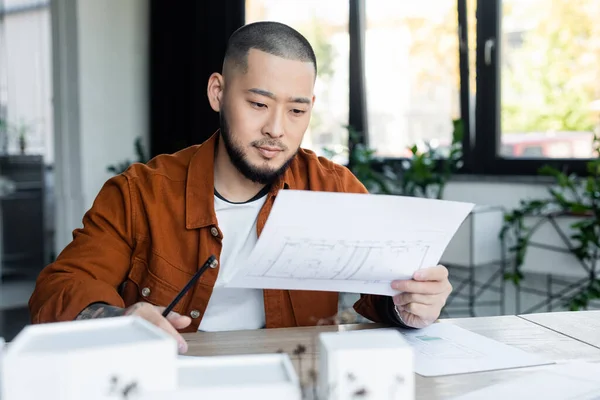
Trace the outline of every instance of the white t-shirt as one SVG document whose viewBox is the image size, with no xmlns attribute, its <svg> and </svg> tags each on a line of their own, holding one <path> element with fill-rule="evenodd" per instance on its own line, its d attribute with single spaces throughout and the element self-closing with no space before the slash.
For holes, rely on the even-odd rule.
<svg viewBox="0 0 600 400">
<path fill-rule="evenodd" d="M 265 193 L 260 197 L 245 203 L 231 203 L 215 195 L 214 202 L 219 227 L 223 234 L 219 273 L 206 310 L 198 329 L 200 331 L 221 331 L 251 329 L 258 329 L 264 327 L 265 319 L 263 293 L 261 289 L 223 288 L 223 276 L 229 268 L 236 263 L 247 260 L 257 241 L 257 217 L 267 197 Z"/>
</svg>

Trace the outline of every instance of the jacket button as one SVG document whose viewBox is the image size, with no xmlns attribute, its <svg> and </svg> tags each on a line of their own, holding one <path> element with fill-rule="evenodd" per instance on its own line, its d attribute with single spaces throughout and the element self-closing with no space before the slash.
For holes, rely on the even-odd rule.
<svg viewBox="0 0 600 400">
<path fill-rule="evenodd" d="M 192 310 L 190 313 L 191 318 L 195 319 L 199 317 L 200 316 L 200 312 L 197 310 Z"/>
<path fill-rule="evenodd" d="M 144 287 L 141 292 L 142 296 L 145 297 L 149 296 L 149 295 L 151 292 L 150 288 L 146 287 Z"/>
<path fill-rule="evenodd" d="M 215 227 L 211 227 L 210 231 L 213 236 L 216 237 L 219 235 L 219 232 L 217 228 Z"/>
</svg>

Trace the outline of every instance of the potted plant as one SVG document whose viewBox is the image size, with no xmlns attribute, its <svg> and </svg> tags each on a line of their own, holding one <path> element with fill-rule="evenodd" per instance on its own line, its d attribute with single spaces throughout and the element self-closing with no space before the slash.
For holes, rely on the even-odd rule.
<svg viewBox="0 0 600 400">
<path fill-rule="evenodd" d="M 409 159 L 402 161 L 401 168 L 401 194 L 408 196 L 414 196 L 441 199 L 443 198 L 444 190 L 452 174 L 459 170 L 462 166 L 462 150 L 463 128 L 462 120 L 453 120 L 453 134 L 451 144 L 447 152 L 442 151 L 426 143 L 424 151 L 420 151 L 418 146 L 414 145 L 409 149 L 412 155 Z"/>
<path fill-rule="evenodd" d="M 387 163 L 376 155 L 376 150 L 358 141 L 359 133 L 349 125 L 347 127 L 351 141 L 355 144 L 349 153 L 348 166 L 353 173 L 365 186 L 370 193 L 377 194 L 388 194 L 434 198 L 439 199 L 443 197 L 444 190 L 452 174 L 462 167 L 462 153 L 463 123 L 461 119 L 453 121 L 453 132 L 451 145 L 445 152 L 425 142 L 425 149 L 419 149 L 418 145 L 413 145 L 408 148 L 411 154 L 409 158 L 392 163 Z M 329 149 L 324 149 L 326 155 L 331 158 L 336 153 Z"/>
<path fill-rule="evenodd" d="M 21 131 L 20 133 L 19 131 L 18 141 L 19 139 L 19 146 L 21 154 L 25 154 L 26 149 L 27 145 L 26 133 L 25 131 Z"/>
<path fill-rule="evenodd" d="M 588 175 L 583 177 L 561 171 L 546 165 L 540 170 L 540 174 L 553 177 L 555 185 L 548 190 L 549 197 L 542 199 L 521 200 L 520 205 L 505 215 L 505 223 L 500 234 L 501 238 L 510 238 L 513 245 L 508 249 L 515 259 L 511 270 L 504 277 L 518 286 L 524 278 L 521 268 L 525 260 L 526 253 L 532 242 L 532 238 L 541 223 L 549 221 L 558 227 L 555 221 L 560 217 L 576 217 L 575 222 L 570 223 L 568 227 L 571 232 L 567 237 L 568 241 L 566 249 L 587 272 L 588 278 L 585 284 L 577 288 L 574 294 L 568 296 L 565 306 L 572 310 L 586 309 L 592 299 L 600 299 L 600 282 L 597 263 L 600 253 L 600 156 L 587 162 Z M 594 154 L 600 154 L 600 138 L 595 134 L 593 141 Z M 532 217 L 538 218 L 538 223 L 531 225 L 527 220 Z"/>
<path fill-rule="evenodd" d="M 28 142 L 28 137 L 31 130 L 32 129 L 30 125 L 23 122 L 18 123 L 20 124 L 12 125 L 6 123 L 6 130 L 13 135 L 13 136 L 17 141 L 18 147 L 20 151 L 20 154 L 25 154 L 27 148 Z"/>
</svg>

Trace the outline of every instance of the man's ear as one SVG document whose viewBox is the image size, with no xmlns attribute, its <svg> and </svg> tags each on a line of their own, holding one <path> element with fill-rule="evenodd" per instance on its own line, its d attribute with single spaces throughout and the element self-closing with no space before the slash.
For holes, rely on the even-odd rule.
<svg viewBox="0 0 600 400">
<path fill-rule="evenodd" d="M 215 72 L 209 77 L 207 89 L 207 93 L 209 102 L 212 109 L 217 112 L 220 112 L 221 108 L 221 103 L 223 95 L 224 87 L 224 77 L 220 74 Z"/>
</svg>

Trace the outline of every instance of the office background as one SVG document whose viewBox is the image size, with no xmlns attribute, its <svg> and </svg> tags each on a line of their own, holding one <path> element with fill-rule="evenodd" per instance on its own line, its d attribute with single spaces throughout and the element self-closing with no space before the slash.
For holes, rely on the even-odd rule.
<svg viewBox="0 0 600 400">
<path fill-rule="evenodd" d="M 306 35 L 316 49 L 319 66 L 314 117 L 302 145 L 357 170 L 366 183 L 374 183 L 369 173 L 392 169 L 388 184 L 423 183 L 423 175 L 411 176 L 405 167 L 424 160 L 411 153 L 442 155 L 430 173 L 443 181 L 442 199 L 473 202 L 484 207 L 471 216 L 473 224 L 461 238 L 464 248 L 482 248 L 477 239 L 496 247 L 485 254 L 501 254 L 477 264 L 473 258 L 451 262 L 456 296 L 446 315 L 495 315 L 543 309 L 560 310 L 580 303 L 592 309 L 600 293 L 595 266 L 583 270 L 567 246 L 558 259 L 552 252 L 568 230 L 568 221 L 556 223 L 564 230 L 542 232 L 541 247 L 529 249 L 521 284 L 515 285 L 515 253 L 499 237 L 504 217 L 530 199 L 547 199 L 555 180 L 538 172 L 545 165 L 585 176 L 588 161 L 597 157 L 592 136 L 600 130 L 600 26 L 593 18 L 600 14 L 600 2 L 591 0 L 428 0 L 421 2 L 394 2 L 383 0 L 246 0 L 169 2 L 164 0 L 0 0 L 0 211 L 1 218 L 0 283 L 0 335 L 9 339 L 29 321 L 26 306 L 36 275 L 66 245 L 105 180 L 130 163 L 199 143 L 218 129 L 218 118 L 206 101 L 206 81 L 211 72 L 219 70 L 228 35 L 244 23 L 266 19 L 285 22 Z M 437 196 L 439 185 L 429 182 L 427 196 Z M 453 170 L 447 176 L 442 173 L 447 166 Z"/>
</svg>

